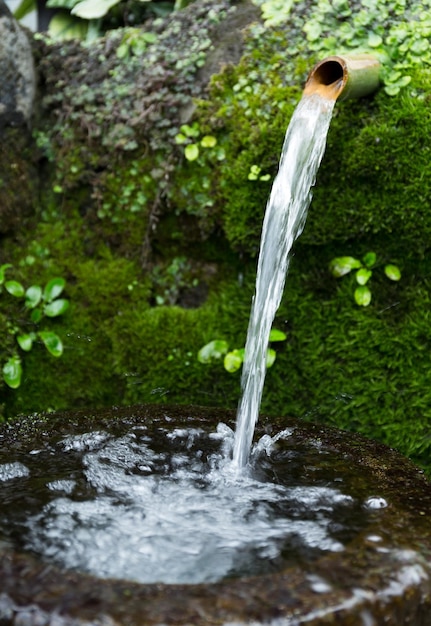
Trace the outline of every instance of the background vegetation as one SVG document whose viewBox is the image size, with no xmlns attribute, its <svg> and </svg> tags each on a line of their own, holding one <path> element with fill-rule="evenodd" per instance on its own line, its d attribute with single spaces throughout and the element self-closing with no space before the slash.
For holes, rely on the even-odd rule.
<svg viewBox="0 0 431 626">
<path fill-rule="evenodd" d="M 52 278 L 64 278 L 68 310 L 42 322 L 62 340 L 63 353 L 55 359 L 36 335 L 32 350 L 24 353 L 16 341 L 17 334 L 36 332 L 22 302 L 4 288 L 0 295 L 0 315 L 5 329 L 0 339 L 1 362 L 19 354 L 23 372 L 20 387 L 12 389 L 3 381 L 0 388 L 3 419 L 40 410 L 146 402 L 164 402 L 235 407 L 239 397 L 239 372 L 228 374 L 218 360 L 204 365 L 197 360 L 198 349 L 215 338 L 239 348 L 244 346 L 264 207 L 277 166 L 284 133 L 309 69 L 326 54 L 370 50 L 383 61 L 382 90 L 367 99 L 337 104 L 306 227 L 296 245 L 283 300 L 274 325 L 287 334 L 287 340 L 273 345 L 278 357 L 267 378 L 261 411 L 270 415 L 290 415 L 358 431 L 389 444 L 430 470 L 431 429 L 430 360 L 430 179 L 430 47 L 431 21 L 428 2 L 372 1 L 265 2 L 260 5 L 203 0 L 161 18 L 152 16 L 140 27 L 113 30 L 89 43 L 35 38 L 34 47 L 40 75 L 40 106 L 34 129 L 33 159 L 38 169 L 37 191 L 29 185 L 33 206 L 19 227 L 13 223 L 0 242 L 0 263 L 11 264 L 6 277 L 24 285 L 44 285 Z M 375 251 L 371 304 L 361 308 L 353 298 L 355 276 L 335 278 L 329 269 L 332 258 L 349 255 L 358 258 Z M 389 282 L 381 268 L 390 261 L 401 269 L 401 281 Z"/>
</svg>

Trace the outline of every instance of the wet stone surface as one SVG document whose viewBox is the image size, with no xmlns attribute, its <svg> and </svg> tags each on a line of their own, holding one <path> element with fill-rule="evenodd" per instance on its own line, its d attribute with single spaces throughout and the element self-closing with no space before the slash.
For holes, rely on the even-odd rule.
<svg viewBox="0 0 431 626">
<path fill-rule="evenodd" d="M 230 492 L 232 480 L 222 463 L 236 416 L 231 412 L 207 408 L 146 405 L 101 411 L 83 411 L 25 418 L 0 428 L 0 625 L 52 625 L 237 624 L 241 623 L 306 624 L 379 625 L 384 623 L 428 625 L 431 614 L 431 528 L 431 488 L 421 472 L 393 450 L 355 435 L 287 419 L 260 419 L 250 473 L 237 492 Z M 164 534 L 156 534 L 168 517 L 177 528 L 181 546 L 195 545 L 202 518 L 191 518 L 207 496 L 223 514 L 210 519 L 215 535 L 205 535 L 195 561 L 180 553 L 162 568 L 167 550 Z M 102 551 L 89 564 L 81 526 L 82 519 L 91 519 Z M 151 531 L 145 532 L 150 522 L 148 493 L 154 495 L 159 518 Z M 152 546 L 161 544 L 161 553 L 145 566 L 138 554 L 148 557 Z M 58 539 L 56 521 L 66 524 L 69 536 Z M 267 521 L 272 544 L 258 536 Z M 162 492 L 163 483 L 180 487 L 177 491 Z M 88 514 L 88 508 L 97 497 L 101 503 Z M 229 522 L 222 530 L 215 529 L 220 519 Z M 247 536 L 249 520 L 259 523 Z M 121 511 L 121 523 L 115 519 L 115 510 Z M 131 513 L 132 533 L 126 523 Z M 192 521 L 183 527 L 181 517 Z M 208 548 L 214 542 L 214 557 Z M 191 502 L 190 510 L 181 508 Z"/>
</svg>

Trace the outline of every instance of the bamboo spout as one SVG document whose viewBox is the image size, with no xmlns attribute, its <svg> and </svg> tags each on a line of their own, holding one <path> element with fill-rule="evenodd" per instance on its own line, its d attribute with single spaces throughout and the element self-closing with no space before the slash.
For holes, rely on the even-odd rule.
<svg viewBox="0 0 431 626">
<path fill-rule="evenodd" d="M 366 54 L 359 55 L 340 55 L 328 57 L 317 64 L 310 72 L 304 88 L 304 95 L 317 93 L 326 98 L 336 100 L 343 100 L 349 98 L 357 98 L 365 96 L 376 90 L 379 85 L 380 62 L 374 57 Z"/>
</svg>

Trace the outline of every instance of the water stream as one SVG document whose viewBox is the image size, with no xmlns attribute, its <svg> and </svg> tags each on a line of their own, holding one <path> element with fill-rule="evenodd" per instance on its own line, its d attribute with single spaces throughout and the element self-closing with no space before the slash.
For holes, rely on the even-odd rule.
<svg viewBox="0 0 431 626">
<path fill-rule="evenodd" d="M 289 254 L 295 240 L 302 232 L 311 198 L 311 191 L 325 149 L 327 136 L 335 101 L 314 93 L 303 97 L 296 108 L 286 133 L 279 165 L 279 170 L 274 182 L 267 206 L 263 225 L 256 283 L 247 336 L 242 377 L 242 396 L 239 404 L 232 462 L 239 468 L 245 466 L 249 458 L 255 425 L 258 419 L 266 371 L 266 357 L 271 327 L 282 296 L 289 263 Z"/>
</svg>

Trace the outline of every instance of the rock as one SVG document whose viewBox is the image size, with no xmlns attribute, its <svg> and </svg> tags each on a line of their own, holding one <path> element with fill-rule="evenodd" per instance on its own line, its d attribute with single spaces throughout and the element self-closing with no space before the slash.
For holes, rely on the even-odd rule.
<svg viewBox="0 0 431 626">
<path fill-rule="evenodd" d="M 0 75 L 2 79 L 2 88 L 0 92 L 0 138 L 2 145 L 0 152 L 0 233 L 5 234 L 23 226 L 23 219 L 33 211 L 37 185 L 37 174 L 34 157 L 35 153 L 30 131 L 35 99 L 35 69 L 30 41 L 25 31 L 13 17 L 3 0 L 0 0 Z"/>
<path fill-rule="evenodd" d="M 19 126 L 23 124 L 29 125 L 32 117 L 35 94 L 35 72 L 31 47 L 29 40 L 25 32 L 14 18 L 3 1 L 0 1 L 0 39 L 2 43 L 0 50 L 0 74 L 2 78 L 2 89 L 0 95 L 0 133 L 5 126 Z"/>
</svg>

